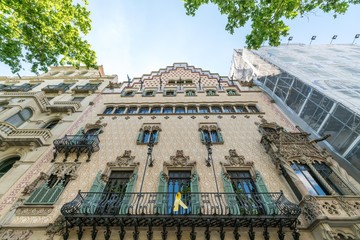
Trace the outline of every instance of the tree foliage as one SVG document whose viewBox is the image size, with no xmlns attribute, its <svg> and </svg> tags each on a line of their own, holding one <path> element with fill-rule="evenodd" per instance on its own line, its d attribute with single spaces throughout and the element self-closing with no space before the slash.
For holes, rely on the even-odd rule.
<svg viewBox="0 0 360 240">
<path fill-rule="evenodd" d="M 66 65 L 72 65 L 77 67 L 84 63 L 88 67 L 95 67 L 96 63 L 96 54 L 91 48 L 90 44 L 82 38 L 91 30 L 90 12 L 87 9 L 87 0 L 74 4 L 72 0 L 0 0 L 0 61 L 10 66 L 12 72 L 15 73 L 22 69 L 22 63 L 26 62 L 31 64 L 31 71 L 35 73 L 39 71 L 47 71 L 47 66 Z"/>
<path fill-rule="evenodd" d="M 243 26 L 250 21 L 252 29 L 250 33 L 246 37 L 246 43 L 248 47 L 256 49 L 260 47 L 263 42 L 268 41 L 271 46 L 278 46 L 280 43 L 280 36 L 288 36 L 290 28 L 284 22 L 285 19 L 293 19 L 298 16 L 303 16 L 318 9 L 327 13 L 332 12 L 335 18 L 338 14 L 345 14 L 350 4 L 359 4 L 360 0 L 280 0 L 183 0 L 187 14 L 194 16 L 199 7 L 204 4 L 212 3 L 218 6 L 220 13 L 227 15 L 228 21 L 225 29 L 233 34 L 235 29 Z"/>
</svg>

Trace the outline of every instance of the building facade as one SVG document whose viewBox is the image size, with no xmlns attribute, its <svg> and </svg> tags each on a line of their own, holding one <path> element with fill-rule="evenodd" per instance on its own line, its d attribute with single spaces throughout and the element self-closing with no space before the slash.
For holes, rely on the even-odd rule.
<svg viewBox="0 0 360 240">
<path fill-rule="evenodd" d="M 184 63 L 176 63 L 170 66 L 122 83 L 111 82 L 107 84 L 105 75 L 100 86 L 105 86 L 90 94 L 93 98 L 87 107 L 73 113 L 66 112 L 67 117 L 73 116 L 71 122 L 46 146 L 35 146 L 31 153 L 41 151 L 18 176 L 3 194 L 1 200 L 1 225 L 0 236 L 4 239 L 110 239 L 278 239 L 360 239 L 359 217 L 360 213 L 359 183 L 353 178 L 324 150 L 316 144 L 324 139 L 310 139 L 308 134 L 299 130 L 257 86 L 244 82 L 236 81 Z M 3 120 L 14 127 L 15 121 L 10 122 L 6 116 Z M 14 165 L 3 177 L 14 171 Z M 66 91 L 70 95 L 74 87 Z"/>
<path fill-rule="evenodd" d="M 293 121 L 305 131 L 311 133 L 313 138 L 327 137 L 322 146 L 328 149 L 342 166 L 359 181 L 360 177 L 360 86 L 359 80 L 360 74 L 359 66 L 360 62 L 359 53 L 360 47 L 356 45 L 313 45 L 295 44 L 293 45 L 284 45 L 277 47 L 263 47 L 258 50 L 238 50 L 234 52 L 230 76 L 246 81 L 254 80 L 280 107 L 286 114 Z"/>
</svg>

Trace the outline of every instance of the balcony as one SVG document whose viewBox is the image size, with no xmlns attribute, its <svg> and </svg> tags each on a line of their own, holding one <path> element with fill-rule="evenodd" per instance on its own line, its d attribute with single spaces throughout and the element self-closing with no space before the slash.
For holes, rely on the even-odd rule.
<svg viewBox="0 0 360 240">
<path fill-rule="evenodd" d="M 62 93 L 70 89 L 70 88 L 72 84 L 60 84 L 56 85 L 48 85 L 40 90 L 44 91 L 42 92 L 49 93 L 57 93 L 61 92 Z"/>
<path fill-rule="evenodd" d="M 321 220 L 325 220 L 328 222 L 334 221 L 335 222 L 342 222 L 343 226 L 347 225 L 352 225 L 360 221 L 360 196 L 307 196 L 300 202 L 300 206 L 307 224 L 314 224 Z"/>
<path fill-rule="evenodd" d="M 54 161 L 59 153 L 64 153 L 65 155 L 64 162 L 67 161 L 68 156 L 72 153 L 76 153 L 76 157 L 75 161 L 78 161 L 79 158 L 81 153 L 86 153 L 88 157 L 89 158 L 85 161 L 90 161 L 91 154 L 99 150 L 99 139 L 97 135 L 65 135 L 64 137 L 60 139 L 54 140 L 54 157 L 53 161 Z"/>
<path fill-rule="evenodd" d="M 11 85 L 4 87 L 1 89 L 2 91 L 11 92 L 27 92 L 31 90 L 34 86 L 29 84 L 25 84 L 21 85 Z"/>
<path fill-rule="evenodd" d="M 75 93 L 91 93 L 95 92 L 98 88 L 99 84 L 86 84 L 82 86 L 76 86 L 71 90 Z"/>
<path fill-rule="evenodd" d="M 62 113 L 61 112 L 73 113 L 78 110 L 81 106 L 80 102 L 76 101 L 56 101 L 51 105 L 47 106 L 47 110 L 48 110 L 52 113 L 58 112 Z"/>
<path fill-rule="evenodd" d="M 41 146 L 48 145 L 50 144 L 46 142 L 52 137 L 51 131 L 47 129 L 18 129 L 12 125 L 8 123 L 4 122 L 0 122 L 0 140 L 7 143 L 7 145 L 12 146 L 12 145 L 17 146 L 27 146 L 31 143 L 38 147 Z"/>
<path fill-rule="evenodd" d="M 250 194 L 230 193 L 192 193 L 182 194 L 181 199 L 188 209 L 180 208 L 176 213 L 173 209 L 176 194 L 159 192 L 145 193 L 123 193 L 79 192 L 75 199 L 63 205 L 61 211 L 67 221 L 67 232 L 69 227 L 80 226 L 78 227 L 89 226 L 98 227 L 105 226 L 106 228 L 119 226 L 122 232 L 125 227 L 142 227 L 146 226 L 151 231 L 152 227 L 161 226 L 166 232 L 166 227 L 174 228 L 189 227 L 195 232 L 195 227 L 203 227 L 207 229 L 215 227 L 220 227 L 220 231 L 224 231 L 223 227 L 228 227 L 235 228 L 234 233 L 241 227 L 247 227 L 251 233 L 254 227 L 266 227 L 264 231 L 267 231 L 267 227 L 278 227 L 276 230 L 286 227 L 294 227 L 296 221 L 301 212 L 299 206 L 288 201 L 285 197 L 282 192 L 276 193 L 254 193 Z"/>
</svg>

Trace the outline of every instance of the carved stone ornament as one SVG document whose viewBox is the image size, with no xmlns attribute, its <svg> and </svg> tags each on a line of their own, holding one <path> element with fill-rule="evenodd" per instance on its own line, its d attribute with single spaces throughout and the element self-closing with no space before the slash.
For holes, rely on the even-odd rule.
<svg viewBox="0 0 360 240">
<path fill-rule="evenodd" d="M 66 221 L 63 215 L 59 215 L 61 216 L 58 216 L 54 222 L 55 223 L 50 223 L 46 230 L 46 235 L 48 235 L 49 236 L 47 240 L 51 240 L 53 239 L 55 235 L 62 235 L 64 231 L 65 225 L 65 221 Z"/>
<path fill-rule="evenodd" d="M 140 128 L 140 131 L 150 131 L 148 132 L 155 131 L 161 131 L 161 129 L 159 125 L 158 124 L 154 125 L 149 125 L 147 124 L 143 126 L 141 130 Z"/>
<path fill-rule="evenodd" d="M 306 220 L 309 223 L 313 222 L 318 216 L 325 215 L 324 211 L 323 211 L 321 206 L 319 202 L 317 201 L 316 197 L 310 195 L 306 195 L 303 200 L 304 204 L 302 208 L 302 211 Z"/>
<path fill-rule="evenodd" d="M 42 172 L 41 172 L 39 176 L 30 184 L 26 186 L 22 192 L 25 195 L 31 194 L 33 192 L 40 181 L 45 180 L 49 177 L 46 173 Z"/>
<path fill-rule="evenodd" d="M 235 149 L 230 149 L 229 152 L 229 156 L 225 156 L 225 158 L 231 166 L 240 166 L 245 164 L 245 159 L 243 155 L 240 155 L 240 156 L 237 154 Z"/>
<path fill-rule="evenodd" d="M 107 181 L 110 174 L 112 168 L 125 167 L 132 168 L 136 168 L 139 164 L 139 162 L 134 162 L 135 156 L 131 156 L 131 150 L 125 150 L 122 156 L 118 156 L 115 161 L 109 162 L 108 161 L 107 166 L 103 173 L 101 177 L 103 181 Z"/>
<path fill-rule="evenodd" d="M 0 239 L 9 240 L 20 240 L 18 239 L 24 240 L 28 240 L 33 233 L 33 231 L 28 229 L 29 230 L 23 230 L 5 229 L 1 229 L 0 232 Z"/>
<path fill-rule="evenodd" d="M 53 210 L 53 206 L 43 207 L 45 206 L 40 206 L 22 205 L 24 206 L 19 206 L 16 210 L 16 215 L 19 216 L 46 216 L 50 214 Z"/>
<path fill-rule="evenodd" d="M 84 130 L 85 133 L 90 130 L 93 129 L 101 129 L 107 125 L 105 124 L 96 124 L 98 123 L 92 124 L 89 123 L 85 125 Z M 100 132 L 101 134 L 101 131 Z"/>
<path fill-rule="evenodd" d="M 208 124 L 210 125 L 205 124 L 203 125 L 201 125 L 199 129 L 199 131 L 201 131 L 205 130 L 210 131 L 215 130 L 213 131 L 219 130 L 221 131 L 220 127 L 219 129 L 218 126 L 215 124 Z"/>
<path fill-rule="evenodd" d="M 80 165 L 80 163 L 70 162 L 69 163 L 65 162 L 66 163 L 54 163 L 54 168 L 52 172 L 52 174 L 59 176 L 57 177 L 62 177 L 66 175 L 69 175 L 71 180 L 73 180 L 77 178 L 77 176 L 76 172 Z"/>
<path fill-rule="evenodd" d="M 166 162 L 164 162 L 164 166 L 180 167 L 189 166 L 193 166 L 197 163 L 195 162 L 188 162 L 190 161 L 190 157 L 188 156 L 184 156 L 183 150 L 177 150 L 175 156 L 170 156 L 170 163 Z"/>
</svg>

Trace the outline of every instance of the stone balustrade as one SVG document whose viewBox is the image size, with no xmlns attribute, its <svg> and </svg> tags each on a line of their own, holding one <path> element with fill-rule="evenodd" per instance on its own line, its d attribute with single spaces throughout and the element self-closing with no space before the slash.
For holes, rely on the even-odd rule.
<svg viewBox="0 0 360 240">
<path fill-rule="evenodd" d="M 353 221 L 355 220 L 360 221 L 360 196 L 306 196 L 300 203 L 303 215 L 303 216 L 309 225 L 316 221 L 325 219 L 330 220 Z"/>
<path fill-rule="evenodd" d="M 72 113 L 79 109 L 81 106 L 82 105 L 78 102 L 76 101 L 56 101 L 52 104 L 54 105 L 47 106 L 47 109 L 51 112 L 65 112 Z"/>
</svg>

